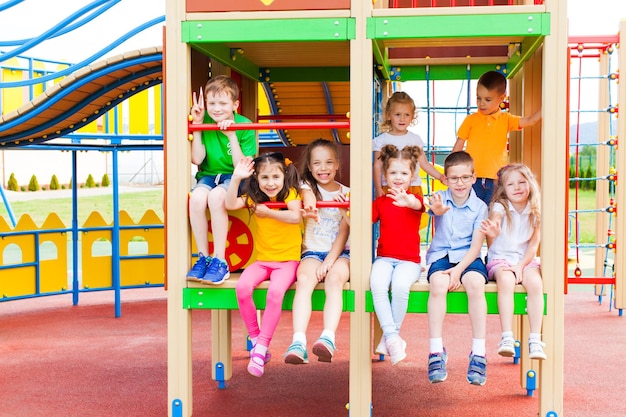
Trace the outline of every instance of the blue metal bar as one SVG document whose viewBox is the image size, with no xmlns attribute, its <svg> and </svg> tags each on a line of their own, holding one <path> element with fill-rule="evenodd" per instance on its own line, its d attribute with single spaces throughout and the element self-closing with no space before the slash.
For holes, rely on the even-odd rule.
<svg viewBox="0 0 626 417">
<path fill-rule="evenodd" d="M 93 72 L 88 75 L 73 82 L 67 89 L 63 89 L 57 94 L 44 101 L 42 105 L 27 113 L 27 117 L 31 118 L 38 115 L 45 110 L 60 101 L 64 100 L 68 94 L 77 89 L 92 83 L 97 79 L 105 75 L 111 74 L 119 69 L 124 69 L 133 65 L 154 62 L 162 59 L 162 54 L 155 54 L 122 61 Z M 161 68 L 149 68 L 135 74 L 132 74 L 108 85 L 106 89 L 99 90 L 99 94 L 103 94 L 126 82 L 154 73 L 160 72 Z M 2 124 L 0 131 L 3 131 L 23 123 L 22 119 L 20 117 Z M 140 90 L 141 86 L 137 86 L 137 90 Z M 116 103 L 120 100 L 111 100 Z M 0 88 L 2 88 L 2 83 L 0 83 Z"/>
<path fill-rule="evenodd" d="M 58 31 L 54 34 L 46 39 L 47 40 L 55 38 L 71 32 L 76 29 L 82 26 L 91 21 L 95 18 L 99 16 L 105 11 L 109 9 L 122 0 L 110 1 L 106 4 L 94 7 L 91 14 L 79 21 Z M 9 41 L 0 41 L 0 47 L 16 46 L 21 45 L 32 40 L 32 38 L 28 39 L 24 39 Z M 2 5 L 0 5 L 0 11 L 2 11 Z M 79 11 L 75 14 L 78 15 Z M 24 0 L 18 0 L 20 2 Z M 77 16 L 73 19 L 75 19 L 79 16 Z M 88 13 L 86 12 L 81 14 Z"/>
<path fill-rule="evenodd" d="M 335 113 L 331 94 L 327 82 L 321 82 L 322 89 L 324 94 L 327 110 L 328 114 L 333 114 Z M 336 143 L 341 144 L 341 141 L 339 137 L 337 129 L 331 129 L 331 133 L 333 137 L 333 139 Z M 334 121 L 333 119 L 329 121 Z"/>
<path fill-rule="evenodd" d="M 79 274 L 78 267 L 78 195 L 77 172 L 77 151 L 72 151 L 72 228 L 72 266 L 73 278 L 72 283 L 73 305 L 78 305 L 79 299 L 79 287 L 80 285 L 78 275 Z"/>
<path fill-rule="evenodd" d="M 6 209 L 12 225 L 12 227 L 16 227 L 16 222 L 14 214 L 11 206 L 7 199 L 4 191 L 4 187 L 0 184 L 0 195 L 2 198 L 5 208 Z"/>
<path fill-rule="evenodd" d="M 25 0 L 10 0 L 6 2 L 1 4 L 0 5 L 0 12 L 1 12 L 10 8 L 24 1 Z"/>
<path fill-rule="evenodd" d="M 7 53 L 0 55 L 0 62 L 10 59 L 30 49 L 56 34 L 68 24 L 75 20 L 80 16 L 86 12 L 105 3 L 109 2 L 113 0 L 97 0 L 92 3 L 84 7 L 40 35 L 27 41 L 20 46 Z M 49 80 L 41 80 L 41 82 L 47 81 Z M 23 86 L 28 84 L 22 84 Z"/>
<path fill-rule="evenodd" d="M 0 88 L 16 87 L 25 86 L 31 84 L 37 84 L 46 82 L 75 72 L 83 67 L 88 65 L 112 50 L 136 34 L 152 26 L 165 20 L 164 15 L 147 22 L 124 35 L 105 48 L 88 58 L 79 63 L 43 77 L 27 80 L 4 83 L 0 82 Z M 7 59 L 8 54 L 0 55 L 0 61 Z"/>
<path fill-rule="evenodd" d="M 119 201 L 119 177 L 118 154 L 117 149 L 112 152 L 112 174 L 113 179 L 112 183 L 113 191 L 113 219 L 112 242 L 112 283 L 114 288 L 115 300 L 115 317 L 121 317 L 121 296 L 120 287 L 121 283 L 120 252 L 120 234 Z M 115 122 L 115 129 L 117 130 L 118 123 L 116 119 Z M 117 114 L 115 118 L 117 119 Z"/>
</svg>

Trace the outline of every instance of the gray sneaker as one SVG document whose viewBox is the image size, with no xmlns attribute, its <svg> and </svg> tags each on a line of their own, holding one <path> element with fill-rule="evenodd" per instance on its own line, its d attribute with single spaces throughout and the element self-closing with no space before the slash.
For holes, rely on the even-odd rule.
<svg viewBox="0 0 626 417">
<path fill-rule="evenodd" d="M 446 369 L 447 357 L 447 353 L 444 347 L 443 352 L 433 353 L 429 354 L 428 363 L 428 378 L 431 383 L 435 383 L 444 382 L 447 378 L 448 374 Z"/>
</svg>

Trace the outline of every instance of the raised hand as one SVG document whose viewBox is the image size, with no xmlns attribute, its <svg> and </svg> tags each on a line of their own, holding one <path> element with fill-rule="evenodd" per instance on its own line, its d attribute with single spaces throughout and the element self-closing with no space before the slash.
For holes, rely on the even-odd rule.
<svg viewBox="0 0 626 417">
<path fill-rule="evenodd" d="M 238 163 L 235 167 L 233 173 L 233 177 L 236 177 L 240 179 L 250 177 L 254 172 L 254 163 L 252 158 L 247 156 L 240 159 Z"/>
<path fill-rule="evenodd" d="M 192 105 L 190 113 L 192 117 L 192 124 L 200 124 L 204 121 L 205 107 L 205 101 L 202 88 L 201 86 L 198 97 L 194 91 L 192 94 Z"/>
<path fill-rule="evenodd" d="M 429 201 L 430 210 L 436 215 L 439 216 L 445 214 L 451 207 L 444 205 L 442 196 L 440 193 L 436 193 L 428 199 Z"/>
<path fill-rule="evenodd" d="M 496 238 L 499 234 L 501 229 L 500 228 L 500 223 L 495 221 L 493 221 L 490 219 L 486 219 L 481 222 L 481 224 L 480 231 L 488 237 L 491 238 Z"/>
</svg>

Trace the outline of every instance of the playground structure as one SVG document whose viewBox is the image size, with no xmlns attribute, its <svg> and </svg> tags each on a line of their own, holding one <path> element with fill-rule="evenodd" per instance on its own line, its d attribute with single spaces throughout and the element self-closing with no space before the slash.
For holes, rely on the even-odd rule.
<svg viewBox="0 0 626 417">
<path fill-rule="evenodd" d="M 609 294 L 609 309 L 618 304 L 613 292 L 616 282 L 616 247 L 617 243 L 615 229 L 617 217 L 616 195 L 618 180 L 617 171 L 618 145 L 617 124 L 619 111 L 617 99 L 619 76 L 615 56 L 616 49 L 619 42 L 619 36 L 596 36 L 592 37 L 569 37 L 568 56 L 571 62 L 570 83 L 570 91 L 575 91 L 576 104 L 570 103 L 570 117 L 576 118 L 576 130 L 569 138 L 569 147 L 574 163 L 570 163 L 570 193 L 574 193 L 573 206 L 569 208 L 570 228 L 570 247 L 574 264 L 569 268 L 565 289 L 567 293 L 568 284 L 597 284 L 596 291 L 601 303 L 604 294 Z M 596 233 L 594 242 L 581 243 L 580 221 L 583 216 L 593 217 Z M 595 190 L 595 205 L 591 208 L 580 208 L 578 195 L 581 188 L 585 188 Z M 588 114 L 597 124 L 597 132 L 591 132 L 591 137 L 584 137 L 590 133 L 581 131 L 581 118 Z M 590 88 L 599 92 L 597 108 L 587 103 L 583 104 L 581 99 Z M 593 264 L 592 270 L 585 273 L 581 267 L 582 253 L 585 250 L 592 252 Z M 581 155 L 585 149 L 590 150 L 587 166 L 583 166 Z M 623 303 L 619 303 L 619 312 L 621 316 Z M 591 166 L 596 166 L 593 172 Z"/>
<path fill-rule="evenodd" d="M 183 280 L 189 266 L 191 249 L 178 243 L 190 240 L 186 222 L 185 194 L 189 184 L 182 184 L 190 151 L 178 142 L 188 134 L 187 118 L 191 91 L 197 91 L 206 80 L 207 69 L 212 74 L 228 74 L 240 82 L 242 89 L 241 112 L 254 120 L 257 82 L 282 82 L 333 81 L 347 83 L 349 91 L 350 137 L 338 139 L 350 143 L 351 229 L 351 280 L 346 294 L 354 296 L 354 310 L 350 315 L 350 415 L 361 416 L 371 415 L 371 319 L 366 307 L 367 279 L 371 262 L 371 234 L 370 225 L 371 177 L 371 142 L 363 139 L 373 137 L 371 118 L 374 99 L 374 80 L 403 80 L 464 78 L 468 72 L 473 80 L 486 70 L 505 63 L 514 99 L 510 109 L 519 114 L 530 114 L 538 108 L 550 109 L 541 127 L 524 132 L 523 146 L 511 148 L 511 159 L 524 161 L 540 176 L 544 193 L 544 210 L 542 255 L 548 308 L 543 331 L 549 359 L 538 366 L 539 415 L 562 415 L 563 335 L 563 281 L 565 273 L 561 259 L 566 259 L 565 247 L 559 242 L 567 229 L 560 213 L 565 213 L 565 175 L 567 158 L 557 157 L 566 154 L 565 139 L 566 113 L 562 101 L 567 92 L 566 80 L 556 74 L 566 74 L 565 61 L 559 58 L 567 43 L 565 1 L 544 2 L 486 2 L 481 7 L 441 7 L 443 2 L 401 2 L 323 1 L 299 3 L 242 1 L 221 6 L 191 0 L 184 3 L 171 0 L 166 3 L 165 75 L 167 127 L 166 132 L 167 200 L 166 204 L 168 304 L 168 374 L 170 415 L 191 415 L 191 327 L 192 309 L 181 300 L 180 293 L 201 292 L 203 308 L 215 308 L 212 313 L 213 336 L 220 331 L 229 338 L 230 311 L 210 304 L 210 294 L 227 288 L 195 288 Z M 216 344 L 214 338 L 213 361 L 230 356 L 230 343 Z M 384 97 L 388 84 L 381 82 Z"/>
<path fill-rule="evenodd" d="M 168 47 L 167 63 L 170 54 L 178 60 L 167 67 L 174 69 L 166 75 L 186 74 L 174 77 L 177 90 L 171 91 L 172 103 L 168 102 L 168 135 L 177 146 L 168 148 L 168 163 L 167 238 L 170 243 L 185 237 L 187 224 L 177 224 L 186 220 L 186 207 L 181 207 L 180 195 L 188 189 L 180 178 L 188 178 L 188 156 L 179 141 L 183 141 L 188 131 L 186 121 L 190 91 L 196 91 L 205 81 L 204 65 L 210 62 L 212 74 L 228 72 L 245 86 L 242 114 L 256 115 L 257 90 L 255 84 L 272 78 L 276 96 L 283 113 L 280 118 L 265 115 L 256 119 L 287 120 L 289 115 L 297 114 L 296 121 L 316 119 L 310 116 L 304 117 L 294 109 L 288 111 L 287 88 L 297 86 L 298 78 L 290 80 L 294 75 L 293 67 L 301 69 L 297 74 L 305 80 L 327 80 L 334 92 L 333 97 L 344 97 L 345 102 L 323 117 L 331 121 L 345 120 L 345 113 L 350 112 L 350 139 L 346 135 L 346 125 L 331 125 L 324 131 L 280 131 L 282 143 L 293 145 L 306 143 L 311 137 L 323 136 L 332 137 L 348 146 L 351 138 L 372 137 L 371 119 L 373 98 L 368 101 L 367 92 L 372 90 L 372 80 L 383 80 L 380 87 L 387 93 L 390 87 L 384 80 L 417 80 L 432 81 L 449 77 L 466 77 L 468 72 L 473 80 L 484 71 L 504 62 L 512 65 L 505 68 L 512 74 L 510 89 L 515 100 L 510 106 L 515 113 L 532 113 L 524 106 L 537 106 L 540 97 L 542 108 L 559 108 L 562 100 L 559 88 L 564 81 L 552 79 L 553 74 L 546 74 L 542 67 L 555 68 L 555 56 L 561 56 L 563 41 L 563 22 L 554 17 L 566 15 L 564 5 L 509 5 L 522 15 L 532 14 L 533 19 L 550 20 L 550 30 L 532 28 L 541 34 L 535 37 L 519 34 L 523 29 L 515 28 L 515 40 L 521 40 L 516 52 L 508 52 L 491 63 L 474 48 L 470 58 L 464 55 L 465 44 L 482 38 L 485 34 L 466 30 L 446 42 L 451 44 L 459 43 L 462 50 L 459 56 L 435 57 L 434 53 L 420 59 L 393 56 L 393 45 L 406 45 L 418 41 L 419 49 L 441 44 L 447 36 L 431 30 L 418 29 L 411 22 L 451 28 L 442 24 L 457 19 L 474 23 L 481 19 L 473 14 L 486 14 L 484 27 L 491 28 L 509 6 L 496 6 L 503 9 L 494 13 L 492 1 L 488 8 L 444 8 L 442 15 L 434 15 L 421 5 L 422 9 L 404 7 L 410 2 L 389 2 L 393 6 L 404 6 L 400 9 L 382 7 L 380 2 L 374 3 L 373 9 L 345 1 L 337 5 L 316 5 L 329 8 L 313 12 L 303 3 L 301 11 L 280 11 L 280 2 L 275 1 L 270 12 L 252 1 L 259 10 L 237 13 L 222 11 L 199 11 L 196 2 L 190 2 L 187 15 L 181 11 L 182 5 L 168 4 L 168 17 L 175 23 L 168 23 L 168 40 L 177 45 Z M 367 290 L 364 283 L 353 279 L 346 291 L 345 311 L 350 311 L 351 353 L 350 415 L 366 415 L 370 413 L 371 399 L 371 377 L 368 381 L 371 354 L 369 345 L 371 308 L 367 306 Z M 562 343 L 559 334 L 563 284 L 559 278 L 567 274 L 560 263 L 545 259 L 567 259 L 565 251 L 559 256 L 562 236 L 568 235 L 560 214 L 567 212 L 564 205 L 562 210 L 544 210 L 543 273 L 546 278 L 547 314 L 544 326 L 545 334 L 553 335 L 555 339 L 548 341 L 548 355 L 552 358 L 561 357 Z M 543 179 L 544 207 L 556 207 L 564 201 L 558 201 L 556 191 L 566 196 L 565 183 L 566 161 L 556 161 L 555 155 L 567 154 L 565 142 L 540 141 L 538 130 L 524 133 L 524 141 L 511 141 L 511 158 L 524 161 Z M 187 297 L 207 288 L 180 288 L 185 284 L 182 278 L 186 272 L 192 247 L 180 247 L 173 249 L 168 244 L 167 255 L 168 281 L 171 312 L 167 322 L 171 333 L 179 331 L 185 336 L 185 326 L 190 323 L 192 309 L 200 306 L 187 307 L 187 298 L 180 307 L 180 293 Z M 352 201 L 360 206 L 351 208 L 352 221 L 358 224 L 370 224 L 368 212 L 371 178 L 367 178 L 371 161 L 371 147 L 367 141 L 352 139 L 349 158 L 351 175 Z M 170 383 L 169 404 L 173 415 L 191 414 L 191 399 L 190 372 L 183 367 L 190 365 L 190 358 L 184 351 L 191 348 L 186 341 L 170 341 Z M 559 397 L 559 385 L 559 380 L 562 376 L 562 364 L 549 361 L 539 367 L 540 415 L 559 415 Z M 364 228 L 353 228 L 352 235 L 362 247 L 353 246 L 352 277 L 368 276 L 371 259 L 363 254 L 371 253 L 369 232 Z M 300 68 L 308 62 L 290 53 L 292 49 L 310 41 L 310 36 L 320 36 L 322 45 L 314 45 L 307 53 L 315 52 L 317 47 L 327 47 L 334 42 L 333 49 L 341 49 L 328 61 L 316 58 L 316 66 Z M 194 41 L 190 34 L 184 38 L 186 45 L 178 45 L 180 38 L 170 39 L 170 31 L 184 28 L 191 31 L 199 22 L 204 25 L 223 25 L 218 31 L 224 37 L 206 42 Z M 310 34 L 269 34 L 265 25 L 288 26 L 288 19 L 300 19 L 305 22 L 321 19 Z M 255 76 L 256 62 L 264 59 L 251 43 L 258 41 L 278 48 L 269 48 L 268 55 L 282 56 L 291 67 L 266 67 Z M 556 114 L 555 120 L 544 119 L 542 136 L 546 136 L 546 128 L 554 138 L 563 138 L 562 126 L 553 126 L 564 115 Z M 230 39 L 231 29 L 236 22 L 251 27 L 255 32 L 254 41 L 246 42 L 250 33 L 243 33 L 244 38 Z M 214 332 L 229 321 L 227 310 L 236 306 L 225 306 L 214 311 L 212 325 Z M 218 339 L 218 347 L 214 349 L 213 361 L 230 357 L 230 338 Z M 347 25 L 345 32 L 322 36 L 322 19 Z M 385 30 L 368 32 L 367 27 L 394 25 L 393 31 L 402 29 L 401 33 L 385 34 Z M 427 285 L 415 289 L 415 297 L 427 296 Z M 261 26 L 254 26 L 254 20 L 268 20 Z M 542 94 L 537 94 L 537 85 L 548 86 L 540 90 Z M 331 61 L 320 71 L 318 64 Z M 223 43 L 227 46 L 246 45 L 242 47 L 223 48 Z M 218 295 L 216 289 L 203 293 Z M 7 146 L 19 145 L 14 142 L 6 141 Z M 273 88 L 268 84 L 263 83 L 265 90 Z M 514 16 L 509 23 L 515 22 L 520 16 Z M 471 64 L 459 63 L 471 58 Z M 423 312 L 418 303 L 415 312 Z M 272 108 L 277 111 L 279 106 L 274 102 Z M 372 55 L 378 65 L 372 66 Z M 305 104 L 310 97 L 304 94 Z M 292 148 L 286 148 L 285 152 L 293 152 Z M 28 140 L 29 134 L 20 139 Z M 399 64 L 401 58 L 407 63 Z M 552 184 L 559 180 L 563 184 Z M 179 91 L 189 92 L 186 96 Z M 187 233 L 186 241 L 191 241 Z M 561 163 L 564 169 L 558 170 Z M 617 227 L 614 234 L 619 235 Z M 205 302 L 202 297 L 198 302 Z"/>
</svg>

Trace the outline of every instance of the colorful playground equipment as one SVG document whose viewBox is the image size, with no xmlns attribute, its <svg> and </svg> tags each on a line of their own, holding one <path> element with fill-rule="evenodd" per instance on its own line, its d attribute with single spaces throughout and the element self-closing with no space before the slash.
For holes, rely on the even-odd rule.
<svg viewBox="0 0 626 417">
<path fill-rule="evenodd" d="M 26 217 L 12 226 L 1 222 L 2 255 L 18 248 L 22 259 L 15 265 L 0 264 L 0 288 L 7 299 L 73 292 L 77 303 L 79 292 L 106 289 L 116 290 L 116 315 L 120 315 L 119 292 L 120 288 L 163 285 L 163 257 L 168 295 L 168 411 L 171 416 L 192 416 L 191 325 L 193 309 L 211 309 L 213 378 L 223 387 L 232 376 L 231 312 L 238 308 L 234 294 L 237 272 L 220 287 L 209 287 L 184 281 L 195 247 L 188 228 L 186 197 L 190 187 L 188 133 L 211 126 L 189 126 L 188 117 L 191 90 L 196 92 L 210 74 L 227 74 L 239 82 L 242 92 L 240 111 L 255 123 L 237 127 L 273 133 L 268 143 L 297 158 L 298 146 L 322 135 L 341 144 L 351 190 L 351 280 L 344 289 L 344 311 L 350 312 L 350 371 L 349 416 L 373 416 L 371 366 L 371 301 L 367 283 L 372 259 L 371 200 L 371 139 L 374 135 L 373 112 L 396 87 L 393 82 L 423 81 L 429 89 L 441 80 L 468 80 L 468 113 L 472 102 L 469 83 L 487 70 L 500 70 L 509 78 L 511 112 L 528 115 L 540 108 L 545 112 L 542 125 L 511 136 L 510 158 L 530 165 L 539 178 L 543 189 L 542 267 L 546 304 L 544 331 L 548 361 L 532 363 L 520 345 L 520 382 L 529 395 L 539 392 L 539 416 L 563 415 L 563 294 L 569 284 L 589 283 L 612 286 L 611 303 L 622 312 L 625 294 L 621 285 L 623 250 L 617 241 L 625 226 L 615 221 L 624 196 L 616 176 L 626 157 L 617 151 L 618 133 L 626 131 L 624 121 L 617 118 L 617 103 L 626 101 L 626 89 L 620 88 L 615 101 L 617 75 L 609 61 L 619 37 L 596 39 L 567 39 L 566 0 L 427 0 L 320 0 L 286 1 L 237 0 L 226 3 L 166 0 L 165 48 L 150 48 L 108 59 L 106 63 L 60 72 L 46 70 L 36 74 L 45 79 L 68 75 L 60 84 L 49 88 L 32 80 L 31 104 L 22 109 L 3 110 L 0 122 L 1 149 L 47 146 L 53 138 L 74 137 L 73 143 L 62 148 L 72 151 L 75 160 L 95 136 L 108 142 L 95 148 L 114 155 L 123 150 L 160 149 L 165 136 L 166 171 L 165 227 L 153 211 L 136 223 L 115 206 L 113 223 L 108 223 L 95 213 L 80 228 L 75 221 L 69 229 L 52 214 L 40 228 Z M 590 245 L 579 241 L 579 216 L 586 215 L 576 197 L 568 207 L 568 182 L 583 183 L 580 165 L 568 179 L 569 155 L 583 149 L 579 137 L 566 139 L 569 114 L 581 115 L 585 109 L 567 110 L 568 83 L 564 51 L 570 51 L 570 61 L 599 58 L 601 93 L 599 119 L 595 183 L 607 189 L 596 193 L 597 241 Z M 168 118 L 151 133 L 120 132 L 121 120 L 115 106 L 126 100 L 142 101 L 141 91 L 157 88 L 158 103 L 150 119 Z M 246 209 L 231 213 L 227 257 L 233 272 L 241 269 L 254 259 L 253 227 Z M 424 314 L 429 285 L 420 281 L 412 287 L 410 313 Z M 2 68 L 0 106 L 24 81 L 6 78 L 17 66 Z M 519 340 L 527 338 L 524 292 L 516 292 Z M 449 294 L 449 312 L 465 314 L 466 300 L 463 290 Z M 73 288 L 68 290 L 66 233 L 72 233 Z M 588 278 L 582 266 L 581 250 L 595 251 L 595 268 Z M 429 129 L 438 109 L 427 95 L 426 113 Z M 132 239 L 145 241 L 149 250 L 138 254 L 129 249 Z M 489 313 L 497 313 L 494 303 L 497 287 L 488 285 Z M 313 309 L 323 308 L 322 283 L 314 292 Z M 111 255 L 101 256 L 92 248 L 104 241 Z M 567 265 L 568 250 L 576 258 L 572 273 Z M 285 297 L 284 309 L 291 309 L 293 289 Z M 160 85 L 163 81 L 167 99 L 161 108 Z M 254 294 L 262 306 L 264 286 Z M 118 201 L 116 177 L 114 172 L 113 201 Z M 77 282 L 79 257 L 82 265 L 82 282 Z M 572 80 L 582 81 L 586 76 L 569 74 Z M 85 104 L 67 107 L 68 102 Z"/>
<path fill-rule="evenodd" d="M 385 98 L 391 81 L 459 79 L 475 79 L 488 68 L 505 70 L 514 92 L 510 108 L 518 114 L 529 114 L 539 108 L 550 110 L 541 127 L 524 132 L 524 141 L 511 141 L 511 158 L 524 161 L 540 174 L 544 191 L 544 213 L 542 255 L 547 305 L 544 332 L 549 358 L 562 358 L 563 291 L 565 248 L 561 243 L 566 231 L 562 217 L 565 212 L 566 158 L 554 157 L 567 154 L 565 143 L 566 113 L 562 101 L 566 94 L 565 63 L 560 52 L 566 50 L 566 2 L 492 1 L 463 3 L 407 1 L 303 1 L 295 3 L 277 0 L 272 2 L 244 1 L 221 5 L 190 0 L 184 4 L 173 0 L 167 2 L 165 73 L 167 128 L 165 134 L 168 138 L 186 137 L 189 131 L 187 119 L 191 91 L 197 91 L 206 80 L 207 68 L 211 74 L 227 74 L 239 81 L 243 91 L 241 113 L 255 117 L 256 82 L 301 84 L 303 91 L 313 82 L 339 83 L 349 92 L 347 105 L 350 115 L 350 137 L 338 136 L 339 142 L 350 145 L 351 227 L 351 279 L 348 291 L 355 296 L 350 315 L 350 384 L 349 415 L 371 416 L 371 315 L 366 306 L 367 277 L 371 266 L 372 234 L 370 229 L 372 108 L 377 108 L 374 85 L 380 83 Z M 191 249 L 179 243 L 190 240 L 186 222 L 185 191 L 190 187 L 184 181 L 186 167 L 179 162 L 189 160 L 189 148 L 167 141 L 166 162 L 168 172 L 166 209 L 168 310 L 168 371 L 170 416 L 192 415 L 191 364 L 191 321 L 193 308 L 212 308 L 214 378 L 219 369 L 227 380 L 230 354 L 230 311 L 213 304 L 213 291 L 226 291 L 227 287 L 213 288 L 186 284 L 184 278 L 189 266 Z M 540 415 L 561 415 L 563 364 L 557 359 L 542 363 L 531 373 L 538 378 L 528 385 L 539 390 Z M 182 301 L 180 293 L 198 295 L 193 301 Z M 281 111 L 274 120 L 279 123 L 281 115 L 306 113 Z M 343 114 L 337 109 L 326 114 Z M 298 97 L 306 102 L 306 92 Z"/>
</svg>

